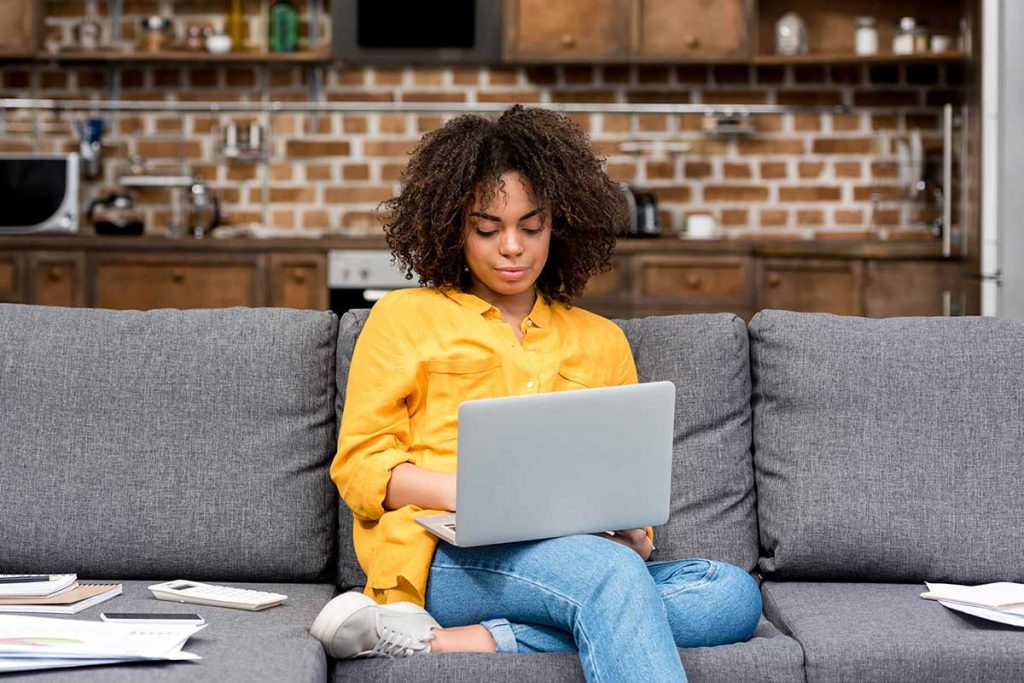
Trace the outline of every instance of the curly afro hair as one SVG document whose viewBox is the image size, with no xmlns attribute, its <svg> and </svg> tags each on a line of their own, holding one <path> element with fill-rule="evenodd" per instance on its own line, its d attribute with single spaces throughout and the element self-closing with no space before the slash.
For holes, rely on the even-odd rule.
<svg viewBox="0 0 1024 683">
<path fill-rule="evenodd" d="M 408 279 L 418 274 L 420 285 L 467 290 L 470 275 L 464 269 L 464 215 L 479 195 L 486 206 L 501 189 L 501 174 L 516 171 L 529 181 L 533 199 L 541 209 L 551 210 L 551 238 L 548 260 L 535 286 L 546 298 L 568 304 L 582 293 L 589 278 L 610 268 L 618 231 L 627 222 L 626 205 L 618 186 L 608 178 L 582 130 L 567 116 L 550 110 L 523 107 L 517 103 L 495 120 L 476 115 L 462 115 L 425 135 L 413 153 L 401 177 L 400 194 L 382 203 L 380 214 L 389 248 Z"/>
</svg>

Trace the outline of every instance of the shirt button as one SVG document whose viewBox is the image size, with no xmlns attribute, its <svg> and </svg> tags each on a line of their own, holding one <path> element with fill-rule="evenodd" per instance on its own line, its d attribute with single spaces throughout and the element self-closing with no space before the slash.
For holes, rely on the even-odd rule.
<svg viewBox="0 0 1024 683">
<path fill-rule="evenodd" d="M 531 380 L 527 382 L 527 388 L 532 388 L 535 386 L 535 382 L 532 380 Z"/>
<path fill-rule="evenodd" d="M 527 319 L 527 323 L 526 321 L 527 326 L 533 326 L 534 323 L 533 323 L 532 319 Z"/>
</svg>

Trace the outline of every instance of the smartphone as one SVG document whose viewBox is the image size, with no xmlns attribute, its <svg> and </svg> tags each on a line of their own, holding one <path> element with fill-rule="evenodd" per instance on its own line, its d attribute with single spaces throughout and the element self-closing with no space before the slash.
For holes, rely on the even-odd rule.
<svg viewBox="0 0 1024 683">
<path fill-rule="evenodd" d="M 100 613 L 100 619 L 105 622 L 118 623 L 182 623 L 200 625 L 204 624 L 205 620 L 201 615 L 193 613 L 135 613 L 121 612 L 107 613 Z"/>
</svg>

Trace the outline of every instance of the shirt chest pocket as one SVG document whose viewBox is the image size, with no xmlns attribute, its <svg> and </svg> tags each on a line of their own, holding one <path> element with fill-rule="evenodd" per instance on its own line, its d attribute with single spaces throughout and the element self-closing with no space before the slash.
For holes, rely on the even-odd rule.
<svg viewBox="0 0 1024 683">
<path fill-rule="evenodd" d="M 426 361 L 427 379 L 426 427 L 429 434 L 428 439 L 449 440 L 457 437 L 457 408 L 462 401 L 503 396 L 507 394 L 502 371 L 501 357 L 486 357 L 477 359 L 457 360 L 441 359 Z"/>
<path fill-rule="evenodd" d="M 567 390 L 592 388 L 597 387 L 599 383 L 595 381 L 594 373 L 582 363 L 575 361 L 562 361 L 559 366 L 555 379 L 554 391 L 563 391 Z"/>
</svg>

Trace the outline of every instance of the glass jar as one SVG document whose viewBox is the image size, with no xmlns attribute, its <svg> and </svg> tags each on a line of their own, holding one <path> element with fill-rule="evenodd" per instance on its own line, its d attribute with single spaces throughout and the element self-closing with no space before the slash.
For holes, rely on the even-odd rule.
<svg viewBox="0 0 1024 683">
<path fill-rule="evenodd" d="M 923 21 L 918 21 L 913 33 L 913 52 L 916 54 L 923 54 L 929 52 L 929 32 L 927 23 Z"/>
<path fill-rule="evenodd" d="M 910 17 L 903 17 L 898 23 L 894 34 L 892 50 L 894 54 L 903 55 L 913 54 L 914 50 L 914 34 L 917 24 L 914 18 Z"/>
<path fill-rule="evenodd" d="M 855 53 L 859 55 L 874 55 L 878 53 L 878 31 L 877 22 L 874 17 L 866 16 L 861 16 L 856 19 L 855 27 Z"/>
<path fill-rule="evenodd" d="M 169 19 L 164 17 L 154 15 L 143 18 L 141 22 L 142 27 L 141 40 L 141 49 L 146 52 L 152 53 L 159 52 L 165 49 L 170 45 L 171 31 L 171 23 Z"/>
<path fill-rule="evenodd" d="M 289 0 L 278 0 L 270 7 L 269 18 L 269 51 L 274 52 L 289 52 L 296 51 L 298 47 L 298 12 L 296 6 Z"/>
</svg>

